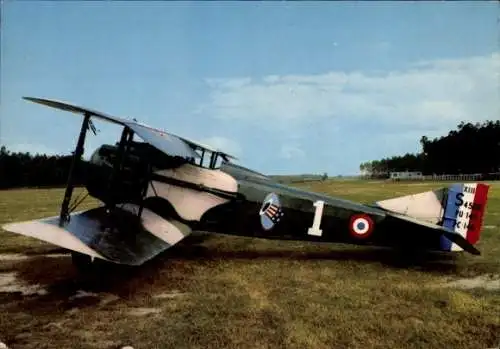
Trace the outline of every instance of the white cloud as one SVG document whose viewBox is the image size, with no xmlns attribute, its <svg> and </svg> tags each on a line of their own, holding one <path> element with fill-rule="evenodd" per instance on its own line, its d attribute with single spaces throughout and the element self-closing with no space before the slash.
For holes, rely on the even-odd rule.
<svg viewBox="0 0 500 349">
<path fill-rule="evenodd" d="M 226 152 L 231 155 L 237 156 L 241 156 L 242 152 L 242 149 L 238 142 L 225 137 L 215 136 L 213 137 L 206 138 L 199 141 L 202 143 L 222 151 Z"/>
<path fill-rule="evenodd" d="M 280 153 L 281 157 L 288 159 L 303 157 L 305 153 L 299 146 L 291 144 L 285 144 L 281 146 Z"/>
<path fill-rule="evenodd" d="M 211 79 L 209 83 L 211 88 L 210 102 L 201 109 L 216 118 L 229 119 L 239 119 L 256 123 L 265 123 L 266 127 L 284 128 L 327 119 L 355 121 L 374 121 L 384 124 L 410 128 L 416 127 L 448 130 L 462 120 L 479 121 L 487 119 L 497 119 L 500 114 L 499 93 L 500 53 L 486 56 L 417 62 L 405 70 L 380 73 L 371 73 L 362 71 L 347 73 L 336 71 L 315 75 L 290 75 L 282 76 L 270 75 L 257 80 L 246 77 L 234 79 Z"/>
</svg>

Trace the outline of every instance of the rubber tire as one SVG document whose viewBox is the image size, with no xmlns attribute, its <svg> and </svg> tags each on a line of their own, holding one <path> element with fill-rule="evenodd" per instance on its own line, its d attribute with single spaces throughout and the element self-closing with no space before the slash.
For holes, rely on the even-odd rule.
<svg viewBox="0 0 500 349">
<path fill-rule="evenodd" d="M 88 255 L 77 252 L 72 252 L 71 254 L 73 266 L 78 270 L 78 272 L 85 275 L 93 272 L 95 266 L 92 257 L 88 256 Z"/>
</svg>

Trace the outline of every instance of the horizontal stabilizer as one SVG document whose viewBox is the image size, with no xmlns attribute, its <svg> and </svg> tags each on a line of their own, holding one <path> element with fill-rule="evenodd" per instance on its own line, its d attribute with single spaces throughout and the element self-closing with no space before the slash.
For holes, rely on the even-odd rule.
<svg viewBox="0 0 500 349">
<path fill-rule="evenodd" d="M 480 255 L 480 251 L 474 247 L 471 243 L 458 233 L 451 231 L 446 230 L 446 231 L 442 232 L 445 237 L 459 246 L 464 250 L 472 254 L 476 255 Z"/>
<path fill-rule="evenodd" d="M 442 226 L 425 221 L 419 220 L 412 217 L 407 216 L 392 212 L 388 212 L 387 214 L 395 218 L 399 219 L 425 227 L 432 229 L 443 236 L 452 241 L 462 248 L 464 250 L 472 254 L 476 255 L 480 255 L 480 251 L 478 250 L 460 234 Z"/>
<path fill-rule="evenodd" d="M 6 224 L 2 228 L 8 231 L 39 239 L 67 249 L 120 264 L 139 265 L 152 258 L 175 244 L 188 235 L 192 231 L 189 227 L 179 222 L 166 220 L 146 208 L 142 211 L 140 222 L 137 216 L 138 207 L 130 205 L 125 209 L 116 209 L 108 215 L 105 208 L 101 207 L 78 213 L 72 214 L 69 222 L 62 227 L 58 225 L 60 217 L 51 217 L 38 220 Z"/>
</svg>

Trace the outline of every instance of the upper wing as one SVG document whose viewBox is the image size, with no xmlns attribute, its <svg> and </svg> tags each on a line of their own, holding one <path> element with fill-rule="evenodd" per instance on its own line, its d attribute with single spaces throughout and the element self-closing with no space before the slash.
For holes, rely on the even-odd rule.
<svg viewBox="0 0 500 349">
<path fill-rule="evenodd" d="M 48 106 L 54 108 L 79 114 L 90 114 L 90 115 L 104 120 L 109 122 L 116 123 L 121 125 L 125 125 L 129 121 L 125 119 L 118 117 L 113 116 L 90 109 L 66 103 L 61 101 L 30 97 L 23 97 L 23 99 L 36 103 Z"/>
<path fill-rule="evenodd" d="M 61 101 L 38 98 L 30 97 L 22 97 L 32 102 L 48 106 L 54 108 L 79 114 L 88 114 L 106 121 L 128 127 L 146 142 L 157 148 L 161 151 L 173 156 L 178 156 L 188 158 L 199 158 L 200 156 L 186 140 L 177 136 L 137 122 L 114 116 L 87 108 L 78 106 Z"/>
<path fill-rule="evenodd" d="M 48 106 L 54 108 L 79 114 L 88 114 L 106 121 L 129 127 L 145 141 L 162 151 L 170 154 L 185 157 L 191 157 L 198 158 L 201 156 L 194 150 L 201 149 L 219 153 L 225 158 L 237 159 L 236 157 L 223 151 L 195 141 L 186 138 L 171 134 L 145 124 L 123 118 L 117 117 L 84 107 L 79 106 L 56 100 L 31 97 L 23 97 L 23 99 L 36 103 Z"/>
<path fill-rule="evenodd" d="M 128 122 L 125 124 L 146 142 L 163 152 L 172 155 L 187 158 L 198 158 L 201 156 L 193 150 L 188 144 L 178 137 L 174 135 L 158 130 L 153 129 L 133 122 Z"/>
</svg>

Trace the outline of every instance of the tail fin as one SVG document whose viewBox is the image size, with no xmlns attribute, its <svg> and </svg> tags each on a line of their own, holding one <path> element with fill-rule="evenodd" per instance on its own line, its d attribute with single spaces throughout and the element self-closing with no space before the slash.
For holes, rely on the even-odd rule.
<svg viewBox="0 0 500 349">
<path fill-rule="evenodd" d="M 470 243 L 474 245 L 479 241 L 483 220 L 489 186 L 482 183 L 467 183 L 465 184 L 455 184 L 449 187 L 447 191 L 447 197 L 444 203 L 444 211 L 441 225 L 460 234 Z M 453 244 L 447 239 L 443 237 L 441 241 L 441 247 L 445 250 L 451 250 L 456 251 L 461 249 Z"/>
<path fill-rule="evenodd" d="M 413 218 L 422 221 L 438 225 L 460 235 L 472 245 L 476 244 L 479 240 L 483 221 L 489 186 L 483 183 L 465 183 L 461 184 L 454 184 L 446 188 L 375 202 L 378 206 L 386 210 Z M 461 251 L 463 249 L 442 234 L 440 244 L 440 249 L 447 251 Z"/>
</svg>

